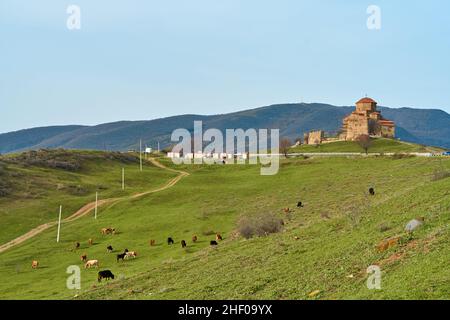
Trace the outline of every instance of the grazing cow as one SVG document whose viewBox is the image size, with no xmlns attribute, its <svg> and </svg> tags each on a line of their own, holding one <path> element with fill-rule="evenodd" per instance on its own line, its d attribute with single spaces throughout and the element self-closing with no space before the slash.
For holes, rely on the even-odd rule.
<svg viewBox="0 0 450 320">
<path fill-rule="evenodd" d="M 167 239 L 168 245 L 170 245 L 174 244 L 174 240 L 170 237 Z"/>
<path fill-rule="evenodd" d="M 136 258 L 137 254 L 137 252 L 135 251 L 127 251 L 129 252 L 125 252 L 125 258 L 127 258 L 127 259 L 131 257 L 134 258 Z"/>
<path fill-rule="evenodd" d="M 375 191 L 374 188 L 370 187 L 372 188 L 369 188 L 369 194 L 373 196 L 375 195 Z"/>
<path fill-rule="evenodd" d="M 216 235 L 216 241 L 220 241 L 224 239 L 222 237 L 218 232 Z"/>
<path fill-rule="evenodd" d="M 182 248 L 185 248 L 187 245 L 185 240 L 182 240 L 181 242 Z"/>
<path fill-rule="evenodd" d="M 79 249 L 80 248 L 80 244 L 81 243 L 77 242 L 75 244 L 75 249 Z"/>
<path fill-rule="evenodd" d="M 99 266 L 98 260 L 88 260 L 85 264 L 84 268 L 87 269 L 85 268 L 97 267 Z"/>
<path fill-rule="evenodd" d="M 155 246 L 155 242 L 156 244 L 155 240 L 150 240 L 150 246 Z"/>
<path fill-rule="evenodd" d="M 211 240 L 210 243 L 211 246 L 215 246 L 218 245 L 217 241 Z"/>
<path fill-rule="evenodd" d="M 284 213 L 290 213 L 290 208 L 283 208 Z"/>
<path fill-rule="evenodd" d="M 379 252 L 382 252 L 389 249 L 390 248 L 395 246 L 399 243 L 400 239 L 400 236 L 396 236 L 398 237 L 395 237 L 384 240 L 379 244 L 378 244 L 377 248 Z"/>
<path fill-rule="evenodd" d="M 91 237 L 88 241 L 88 243 L 90 246 L 93 245 L 93 240 Z"/>
<path fill-rule="evenodd" d="M 299 208 L 304 207 L 302 202 L 300 200 L 297 204 L 298 209 Z"/>
<path fill-rule="evenodd" d="M 192 242 L 194 242 L 195 243 L 198 239 L 196 235 L 195 234 L 192 238 Z"/>
<path fill-rule="evenodd" d="M 422 225 L 425 219 L 424 217 L 419 217 L 421 218 L 414 219 L 408 222 L 406 226 L 405 227 L 405 231 L 409 233 L 411 233 L 415 230 L 420 226 Z"/>
<path fill-rule="evenodd" d="M 104 235 L 111 234 L 115 234 L 115 229 L 110 227 L 108 228 L 103 228 L 101 229 L 101 233 Z"/>
<path fill-rule="evenodd" d="M 117 254 L 117 263 L 120 259 L 121 260 L 123 261 L 126 255 L 125 251 L 124 253 L 121 254 Z"/>
<path fill-rule="evenodd" d="M 109 253 L 113 252 L 113 247 L 110 245 L 108 245 L 107 248 L 107 252 Z"/>
<path fill-rule="evenodd" d="M 114 279 L 114 274 L 109 270 L 98 271 L 98 282 L 101 282 L 102 279 L 107 279 L 105 280 Z"/>
<path fill-rule="evenodd" d="M 84 254 L 80 256 L 81 261 L 86 262 L 87 260 L 87 254 Z"/>
<path fill-rule="evenodd" d="M 37 260 L 33 260 L 32 262 L 32 266 L 31 264 L 32 269 L 37 269 L 39 265 L 39 262 Z"/>
</svg>

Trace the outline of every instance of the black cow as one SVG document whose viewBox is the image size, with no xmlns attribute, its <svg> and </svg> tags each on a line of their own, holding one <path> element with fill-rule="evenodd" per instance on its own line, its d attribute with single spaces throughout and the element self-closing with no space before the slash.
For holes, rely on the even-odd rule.
<svg viewBox="0 0 450 320">
<path fill-rule="evenodd" d="M 110 245 L 107 246 L 107 250 L 110 254 L 113 250 L 113 247 Z"/>
<path fill-rule="evenodd" d="M 375 195 L 375 191 L 374 188 L 370 187 L 372 188 L 369 188 L 369 194 L 373 196 Z"/>
<path fill-rule="evenodd" d="M 170 245 L 174 244 L 174 240 L 170 237 L 167 239 L 168 245 Z"/>
<path fill-rule="evenodd" d="M 182 248 L 185 248 L 187 245 L 185 241 L 186 240 L 182 240 L 181 242 Z"/>
<path fill-rule="evenodd" d="M 217 241 L 213 240 L 211 240 L 210 243 L 210 245 L 214 246 L 218 245 Z"/>
<path fill-rule="evenodd" d="M 121 254 L 117 254 L 117 263 L 120 259 L 121 260 L 123 261 L 126 255 L 126 252 L 125 252 Z"/>
<path fill-rule="evenodd" d="M 299 208 L 304 206 L 303 205 L 301 201 L 300 200 L 297 204 L 298 209 Z"/>
<path fill-rule="evenodd" d="M 105 280 L 114 279 L 114 277 L 113 273 L 109 270 L 106 270 L 98 272 L 98 282 L 101 282 L 102 279 L 107 279 Z"/>
</svg>

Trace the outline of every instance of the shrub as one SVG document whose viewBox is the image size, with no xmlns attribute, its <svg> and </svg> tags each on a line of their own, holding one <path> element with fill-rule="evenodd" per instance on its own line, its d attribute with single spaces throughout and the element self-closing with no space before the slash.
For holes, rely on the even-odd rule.
<svg viewBox="0 0 450 320">
<path fill-rule="evenodd" d="M 395 153 L 392 157 L 394 160 L 407 158 L 411 158 L 415 157 L 415 155 L 409 154 L 399 153 Z"/>
<path fill-rule="evenodd" d="M 206 236 L 215 235 L 215 232 L 211 230 L 204 230 L 206 231 L 202 231 L 202 235 Z"/>
<path fill-rule="evenodd" d="M 250 217 L 245 217 L 241 218 L 238 222 L 237 230 L 241 236 L 247 239 L 251 238 L 254 236 L 265 236 L 272 233 L 276 233 L 281 231 L 283 227 L 283 220 L 276 215 L 271 213 L 264 213 L 259 215 Z"/>
<path fill-rule="evenodd" d="M 436 181 L 448 178 L 449 176 L 450 178 L 450 171 L 449 171 L 442 169 L 438 169 L 434 171 L 432 177 L 432 181 Z"/>
</svg>

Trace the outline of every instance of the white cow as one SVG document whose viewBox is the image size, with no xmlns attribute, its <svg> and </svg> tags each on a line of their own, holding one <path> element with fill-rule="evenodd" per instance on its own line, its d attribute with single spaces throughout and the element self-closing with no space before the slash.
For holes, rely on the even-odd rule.
<svg viewBox="0 0 450 320">
<path fill-rule="evenodd" d="M 85 267 L 84 265 L 85 269 L 88 268 L 95 267 L 93 266 L 98 267 L 99 265 L 98 260 L 88 260 L 85 265 Z"/>
</svg>

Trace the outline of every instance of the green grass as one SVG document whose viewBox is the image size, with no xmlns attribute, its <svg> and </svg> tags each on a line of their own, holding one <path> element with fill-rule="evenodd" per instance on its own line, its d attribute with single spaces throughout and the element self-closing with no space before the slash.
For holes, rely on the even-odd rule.
<svg viewBox="0 0 450 320">
<path fill-rule="evenodd" d="M 97 221 L 88 216 L 62 226 L 62 243 L 55 244 L 55 227 L 19 246 L 0 254 L 0 277 L 10 279 L 0 283 L 0 299 L 70 299 L 76 295 L 82 299 L 306 299 L 311 291 L 320 290 L 318 299 L 380 299 L 389 298 L 447 299 L 450 295 L 448 262 L 450 257 L 449 234 L 450 209 L 449 178 L 433 181 L 433 173 L 437 168 L 450 170 L 450 160 L 431 158 L 410 158 L 398 159 L 381 157 L 377 158 L 290 159 L 282 162 L 279 174 L 272 176 L 259 176 L 259 166 L 238 165 L 232 166 L 180 166 L 191 173 L 172 188 L 130 201 L 124 201 L 102 211 Z M 236 223 L 240 216 L 258 214 L 264 212 L 275 212 L 286 221 L 284 232 L 246 240 L 235 235 Z M 109 283 L 96 283 L 96 269 L 81 271 L 82 289 L 77 291 L 66 289 L 66 268 L 70 265 L 82 265 L 78 256 L 83 253 L 100 261 L 101 269 L 110 269 L 117 277 Z M 426 216 L 426 223 L 414 235 L 412 240 L 381 254 L 374 248 L 382 239 L 401 234 L 407 221 L 418 216 Z M 402 254 L 400 259 L 382 265 L 382 290 L 367 290 L 365 269 L 395 254 Z M 138 259 L 118 263 L 114 254 L 108 254 L 105 247 L 110 244 L 119 252 L 126 248 L 139 252 Z M 225 239 L 217 248 L 210 248 L 211 232 L 221 232 Z M 282 212 L 283 207 L 294 208 L 299 199 L 306 205 L 287 218 Z M 101 236 L 99 230 L 106 226 L 114 226 L 121 232 L 113 236 Z M 36 270 L 29 268 L 33 259 L 39 260 L 42 267 Z M 74 241 L 82 241 L 82 248 L 76 252 L 71 251 Z M 169 235 L 175 239 L 176 245 L 168 246 L 165 242 Z M 369 197 L 366 190 L 375 186 L 376 196 Z M 199 242 L 193 244 L 190 240 L 193 234 L 199 235 Z M 96 244 L 88 248 L 87 238 L 94 238 Z M 179 243 L 183 239 L 188 242 L 188 248 L 182 249 Z M 149 247 L 149 239 L 156 239 L 157 246 Z M 384 232 L 380 228 L 381 224 L 389 227 Z M 162 162 L 171 165 L 167 159 Z"/>
<path fill-rule="evenodd" d="M 151 189 L 162 184 L 176 174 L 161 170 L 144 161 L 143 171 L 139 172 L 139 162 L 136 155 L 126 155 L 132 160 L 124 162 L 110 157 L 111 154 L 93 151 L 66 151 L 72 160 L 79 160 L 81 166 L 80 170 L 70 171 L 42 166 L 28 165 L 18 161 L 5 163 L 5 173 L 1 176 L 3 184 L 8 185 L 9 194 L 0 198 L 0 223 L 2 227 L 2 233 L 0 233 L 0 245 L 11 240 L 37 226 L 50 221 L 56 220 L 59 212 L 59 206 L 63 205 L 63 218 L 71 215 L 88 202 L 95 201 L 95 192 L 99 191 L 99 199 L 120 197 Z M 122 168 L 125 168 L 126 186 L 124 191 L 121 187 Z M 51 153 L 58 154 L 58 150 Z M 67 155 L 63 159 L 68 160 Z"/>
<path fill-rule="evenodd" d="M 402 142 L 398 140 L 381 138 L 372 139 L 372 146 L 368 149 L 369 153 L 390 153 L 423 152 L 439 152 L 443 149 L 432 147 L 424 146 L 412 143 Z M 301 145 L 290 149 L 290 153 L 310 153 L 345 152 L 354 152 L 358 153 L 365 152 L 358 144 L 357 142 L 349 141 L 337 141 L 339 142 L 324 143 L 317 146 L 311 145 Z"/>
</svg>

